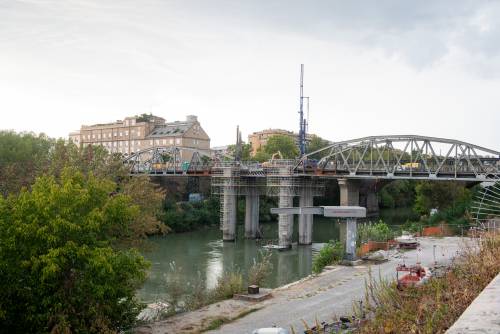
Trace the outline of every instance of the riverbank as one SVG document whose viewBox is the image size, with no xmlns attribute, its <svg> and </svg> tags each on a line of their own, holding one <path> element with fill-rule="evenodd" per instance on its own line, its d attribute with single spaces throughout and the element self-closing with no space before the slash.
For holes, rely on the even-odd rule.
<svg viewBox="0 0 500 334">
<path fill-rule="evenodd" d="M 210 332 L 215 333 L 251 333 L 253 329 L 275 325 L 287 328 L 293 326 L 297 331 L 303 328 L 302 319 L 311 325 L 316 319 L 320 321 L 329 320 L 335 315 L 351 314 L 353 301 L 362 300 L 365 290 L 365 282 L 369 277 L 370 270 L 374 277 L 395 278 L 395 267 L 404 260 L 408 264 L 419 261 L 425 266 L 432 266 L 436 260 L 439 264 L 448 264 L 457 253 L 470 239 L 454 237 L 444 238 L 420 238 L 421 246 L 418 250 L 413 250 L 402 253 L 390 250 L 389 261 L 381 264 L 365 264 L 353 267 L 334 266 L 316 276 L 309 276 L 301 280 L 273 290 L 273 298 L 259 303 L 254 303 L 236 300 L 228 300 L 213 304 L 192 312 L 183 313 L 158 322 L 137 328 L 136 333 L 146 334 L 173 333 L 197 333 L 216 323 L 223 323 L 217 319 L 225 319 L 230 322 Z"/>
</svg>

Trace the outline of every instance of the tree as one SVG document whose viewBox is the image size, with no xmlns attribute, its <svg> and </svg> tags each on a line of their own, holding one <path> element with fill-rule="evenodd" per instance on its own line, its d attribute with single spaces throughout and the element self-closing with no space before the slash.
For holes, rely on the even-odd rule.
<svg viewBox="0 0 500 334">
<path fill-rule="evenodd" d="M 48 155 L 55 141 L 42 134 L 38 135 L 31 133 L 22 133 L 18 134 L 12 131 L 0 131 L 0 194 L 5 196 L 9 193 L 18 193 L 22 187 L 28 187 L 34 182 L 35 178 L 46 170 L 49 163 Z"/>
<path fill-rule="evenodd" d="M 108 180 L 95 177 L 91 174 L 87 176 L 73 169 L 64 169 L 58 182 L 53 176 L 43 176 L 37 179 L 31 190 L 23 189 L 19 194 L 0 199 L 0 321 L 4 331 L 14 333 L 33 333 L 37 332 L 66 333 L 75 332 L 98 333 L 117 333 L 131 326 L 140 310 L 140 305 L 135 298 L 135 292 L 145 280 L 148 263 L 133 249 L 127 250 L 119 249 L 116 242 L 131 234 L 132 225 L 140 210 L 127 195 L 113 193 L 117 185 Z"/>
<path fill-rule="evenodd" d="M 307 153 L 315 152 L 316 151 L 329 145 L 330 145 L 330 142 L 321 138 L 321 137 L 314 135 L 312 135 L 312 137 L 310 141 L 307 146 Z M 311 156 L 312 159 L 320 159 L 328 154 L 326 153 L 328 152 L 321 152 Z"/>
<path fill-rule="evenodd" d="M 152 234 L 165 234 L 170 231 L 170 228 L 159 219 L 162 214 L 162 207 L 165 195 L 157 186 L 150 181 L 148 176 L 135 176 L 124 183 L 122 187 L 122 193 L 130 197 L 132 203 L 138 206 L 140 212 L 131 226 L 133 233 L 133 237 L 129 241 L 136 245 L 137 240 L 143 239 Z"/>
<path fill-rule="evenodd" d="M 251 154 L 252 148 L 250 143 L 247 144 L 243 143 L 241 147 L 241 160 L 244 161 L 248 161 L 252 160 Z M 236 156 L 236 145 L 232 144 L 234 145 L 229 145 L 227 150 L 230 155 L 234 157 Z"/>
<path fill-rule="evenodd" d="M 429 214 L 430 210 L 434 208 L 439 210 L 443 210 L 453 205 L 455 201 L 460 200 L 469 196 L 469 192 L 462 183 L 442 181 L 424 181 L 416 185 L 415 189 L 416 195 L 414 209 L 416 212 L 422 215 Z"/>
<path fill-rule="evenodd" d="M 264 162 L 269 160 L 270 158 L 271 160 L 271 154 L 266 153 L 262 148 L 260 148 L 258 149 L 252 160 L 254 160 L 260 162 Z"/>
<path fill-rule="evenodd" d="M 267 154 L 271 155 L 280 151 L 284 159 L 295 159 L 299 155 L 299 151 L 296 143 L 294 139 L 288 136 L 282 135 L 274 135 L 269 138 L 263 150 Z"/>
</svg>

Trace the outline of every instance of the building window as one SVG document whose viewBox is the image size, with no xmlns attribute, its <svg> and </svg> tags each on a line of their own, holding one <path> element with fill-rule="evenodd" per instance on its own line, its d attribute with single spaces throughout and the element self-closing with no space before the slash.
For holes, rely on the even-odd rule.
<svg viewBox="0 0 500 334">
<path fill-rule="evenodd" d="M 174 143 L 174 141 L 171 137 L 171 139 L 169 139 L 169 143 L 172 144 Z"/>
<path fill-rule="evenodd" d="M 166 139 L 163 139 L 163 145 L 166 145 L 166 141 L 167 143 Z"/>
<path fill-rule="evenodd" d="M 122 131 L 121 133 L 120 131 L 119 136 L 122 137 L 123 135 Z"/>
<path fill-rule="evenodd" d="M 153 140 L 150 140 L 150 144 L 152 147 L 153 143 Z"/>
<path fill-rule="evenodd" d="M 114 137 L 118 136 L 117 135 L 116 131 L 114 134 Z"/>
<path fill-rule="evenodd" d="M 125 136 L 128 136 L 128 131 L 125 131 Z"/>
<path fill-rule="evenodd" d="M 160 140 L 158 139 L 156 139 L 155 142 L 156 145 L 159 145 L 160 144 Z"/>
<path fill-rule="evenodd" d="M 176 144 L 181 144 L 181 139 L 180 138 L 176 138 Z"/>
</svg>

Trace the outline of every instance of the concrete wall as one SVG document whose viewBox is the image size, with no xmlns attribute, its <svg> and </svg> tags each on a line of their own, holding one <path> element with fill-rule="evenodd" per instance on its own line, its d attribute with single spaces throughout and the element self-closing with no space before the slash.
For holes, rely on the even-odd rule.
<svg viewBox="0 0 500 334">
<path fill-rule="evenodd" d="M 447 334 L 483 333 L 487 333 L 496 334 L 500 333 L 500 274 L 498 274 L 464 312 L 446 333 Z"/>
</svg>

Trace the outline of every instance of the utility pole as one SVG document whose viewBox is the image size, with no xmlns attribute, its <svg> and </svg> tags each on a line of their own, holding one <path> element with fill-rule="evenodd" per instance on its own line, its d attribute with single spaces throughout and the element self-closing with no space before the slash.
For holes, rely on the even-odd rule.
<svg viewBox="0 0 500 334">
<path fill-rule="evenodd" d="M 307 122 L 304 118 L 304 112 L 303 107 L 304 103 L 303 88 L 304 66 L 304 64 L 301 64 L 300 85 L 300 107 L 299 112 L 300 116 L 299 139 L 299 143 L 300 157 L 302 157 L 306 152 L 306 140 Z"/>
</svg>

